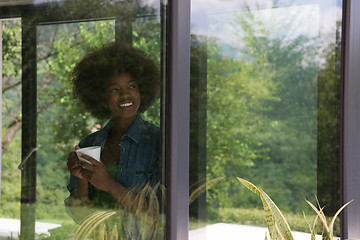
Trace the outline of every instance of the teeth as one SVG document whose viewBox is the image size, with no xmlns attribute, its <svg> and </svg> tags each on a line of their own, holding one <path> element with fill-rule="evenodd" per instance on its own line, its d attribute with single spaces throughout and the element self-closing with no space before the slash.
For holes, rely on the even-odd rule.
<svg viewBox="0 0 360 240">
<path fill-rule="evenodd" d="M 120 104 L 120 107 L 128 107 L 132 105 L 133 105 L 132 101 L 131 103 L 128 103 Z"/>
</svg>

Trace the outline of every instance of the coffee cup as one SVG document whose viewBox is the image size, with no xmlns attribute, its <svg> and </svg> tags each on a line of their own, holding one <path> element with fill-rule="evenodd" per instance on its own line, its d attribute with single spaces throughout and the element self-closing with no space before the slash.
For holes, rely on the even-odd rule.
<svg viewBox="0 0 360 240">
<path fill-rule="evenodd" d="M 80 160 L 87 163 L 92 165 L 92 163 L 85 159 L 79 156 L 79 153 L 81 153 L 85 155 L 87 155 L 100 162 L 101 146 L 90 146 L 92 147 L 87 147 L 78 149 L 75 151 L 79 159 Z"/>
</svg>

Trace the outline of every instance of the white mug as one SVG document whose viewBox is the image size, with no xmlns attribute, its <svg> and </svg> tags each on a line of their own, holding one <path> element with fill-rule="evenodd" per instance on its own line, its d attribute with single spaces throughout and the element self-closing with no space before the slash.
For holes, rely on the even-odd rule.
<svg viewBox="0 0 360 240">
<path fill-rule="evenodd" d="M 81 157 L 80 157 L 78 153 L 81 153 L 89 156 L 100 162 L 101 146 L 93 146 L 89 147 L 81 148 L 75 151 L 79 159 L 80 160 L 92 165 L 89 161 Z"/>
</svg>

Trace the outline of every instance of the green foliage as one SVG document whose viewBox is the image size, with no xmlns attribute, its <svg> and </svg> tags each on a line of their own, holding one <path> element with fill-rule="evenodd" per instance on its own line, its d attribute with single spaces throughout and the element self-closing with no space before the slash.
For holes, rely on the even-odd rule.
<svg viewBox="0 0 360 240">
<path fill-rule="evenodd" d="M 267 159 L 259 158 L 254 161 L 255 166 L 249 173 L 242 175 L 255 180 L 268 189 L 271 195 L 276 196 L 276 200 L 282 208 L 288 211 L 297 211 L 305 207 L 300 199 L 316 193 L 316 185 L 311 183 L 316 182 L 317 150 L 317 142 L 316 129 L 317 117 L 316 113 L 317 107 L 317 64 L 314 59 L 317 53 L 317 41 L 304 36 L 294 37 L 288 40 L 279 37 L 271 38 L 265 29 L 254 32 L 253 21 L 250 16 L 241 20 L 245 25 L 246 33 L 250 33 L 255 36 L 244 35 L 246 46 L 251 46 L 250 50 L 246 50 L 245 58 L 260 58 L 256 56 L 265 57 L 264 71 L 272 73 L 272 80 L 277 87 L 273 93 L 280 101 L 264 102 L 268 107 L 267 111 L 257 111 L 262 117 L 266 123 L 261 131 L 256 132 L 256 137 L 268 150 Z M 293 201 L 288 201 L 289 197 Z"/>
<path fill-rule="evenodd" d="M 77 225 L 73 222 L 74 223 L 69 223 L 65 222 L 60 224 L 63 226 L 53 229 L 49 230 L 49 234 L 44 234 L 46 233 L 36 235 L 36 239 L 42 240 L 46 239 L 47 240 L 54 240 L 71 239 L 73 238 Z"/>
<path fill-rule="evenodd" d="M 8 123 L 15 117 L 21 119 L 21 113 L 20 109 L 21 105 L 21 95 L 20 91 L 21 87 L 21 58 L 22 60 L 21 51 L 21 21 L 18 19 L 14 19 L 15 20 L 2 21 L 2 81 L 2 134 L 4 134 Z"/>
<path fill-rule="evenodd" d="M 255 159 L 262 157 L 266 159 L 266 155 L 267 149 L 263 147 L 261 143 L 254 138 L 257 132 L 261 130 L 265 123 L 260 115 L 253 111 L 256 109 L 257 111 L 266 110 L 266 106 L 262 103 L 265 101 L 277 101 L 272 92 L 277 88 L 271 79 L 271 73 L 262 71 L 263 66 L 266 62 L 261 59 L 257 59 L 257 64 L 249 63 L 241 59 L 236 60 L 220 53 L 218 47 L 214 42 L 208 41 L 208 60 L 207 64 L 208 68 L 207 99 L 207 167 L 207 178 L 211 179 L 215 177 L 224 176 L 234 176 L 236 172 L 241 172 L 254 166 Z M 209 192 L 208 202 L 213 204 L 218 201 L 226 204 L 228 197 L 224 193 L 231 188 L 230 180 L 226 180 L 218 191 L 215 189 Z M 234 159 L 242 159 L 235 162 Z"/>
<path fill-rule="evenodd" d="M 144 51 L 154 62 L 160 70 L 161 68 L 160 63 L 162 58 L 160 57 L 161 51 L 161 38 L 160 40 L 161 32 L 160 21 L 155 18 L 139 18 L 133 25 L 133 46 Z M 156 125 L 156 126 L 160 126 L 160 94 L 159 97 L 154 104 L 147 109 L 147 111 L 142 114 L 142 117 L 148 121 Z M 148 31 L 149 28 L 152 31 Z"/>
<path fill-rule="evenodd" d="M 220 222 L 244 225 L 258 226 L 262 226 L 266 227 L 266 222 L 264 213 L 263 209 L 253 208 L 222 208 L 218 210 L 218 217 L 214 223 Z M 317 215 L 314 213 L 306 214 L 307 221 L 304 220 L 304 215 L 299 213 L 285 212 L 284 213 L 285 218 L 291 227 L 292 231 L 305 232 L 311 233 L 307 222 L 313 223 Z M 334 229 L 334 236 L 340 236 L 340 227 L 339 218 L 337 218 L 336 223 Z M 322 234 L 322 227 L 321 222 L 317 221 L 314 233 L 318 234 Z M 261 199 L 257 198 L 258 205 L 262 204 L 261 203 Z M 329 222 L 332 220 L 328 217 L 327 220 Z M 258 195 L 252 194 L 256 197 Z M 213 222 L 207 222 L 210 224 Z"/>
<path fill-rule="evenodd" d="M 201 180 L 191 185 L 189 188 L 190 195 L 189 196 L 189 205 L 190 205 L 202 194 L 207 190 L 205 189 L 209 189 L 223 179 L 223 177 L 219 177 L 219 178 L 212 179 L 207 181 Z"/>
<path fill-rule="evenodd" d="M 21 130 L 15 136 L 11 144 L 3 156 L 1 160 L 2 167 L 1 172 L 2 173 L 1 180 L 0 216 L 8 218 L 20 218 L 20 208 L 21 176 L 21 172 L 17 168 L 21 160 L 21 151 L 18 150 L 21 149 Z"/>
<path fill-rule="evenodd" d="M 217 220 L 224 223 L 228 223 L 245 225 L 260 226 L 266 226 L 266 223 L 263 210 L 255 208 L 221 208 L 218 212 L 218 218 Z"/>
<path fill-rule="evenodd" d="M 10 20 L 8 21 L 2 21 L 2 53 L 3 51 L 2 58 L 2 64 L 3 78 L 12 77 L 20 78 L 21 68 L 21 20 Z"/>
<path fill-rule="evenodd" d="M 340 35 L 341 23 L 337 22 L 336 41 L 327 46 L 322 53 L 322 58 L 325 60 L 320 69 L 319 74 L 319 82 L 318 86 L 320 90 L 318 98 L 318 113 L 319 116 L 318 125 L 318 188 L 320 193 L 318 193 L 319 203 L 328 207 L 324 210 L 327 215 L 333 215 L 340 206 L 340 175 L 341 163 L 338 159 L 341 154 L 341 146 L 340 142 L 341 136 L 340 128 L 341 130 L 341 98 L 341 76 L 340 72 L 341 64 L 341 37 Z M 331 175 L 327 174 L 331 172 Z"/>
<path fill-rule="evenodd" d="M 301 35 L 287 38 L 272 35 L 263 23 L 259 22 L 250 14 L 243 14 L 233 24 L 239 40 L 243 46 L 227 52 L 221 42 L 215 39 L 206 39 L 207 49 L 207 92 L 205 108 L 207 125 L 206 148 L 207 179 L 226 175 L 226 180 L 220 183 L 218 187 L 208 191 L 207 200 L 209 213 L 218 207 L 256 207 L 255 197 L 238 188 L 231 177 L 239 172 L 244 177 L 254 179 L 271 194 L 282 209 L 295 212 L 305 209 L 306 205 L 302 198 L 308 198 L 317 193 L 317 186 L 327 185 L 327 189 L 321 188 L 327 194 L 323 196 L 319 193 L 322 199 L 332 202 L 332 207 L 337 205 L 329 194 L 333 189 L 337 189 L 339 178 L 324 179 L 331 172 L 335 172 L 339 168 L 331 167 L 331 171 L 318 170 L 318 162 L 335 167 L 339 159 L 338 148 L 339 130 L 338 105 L 340 101 L 337 94 L 341 94 L 338 87 L 340 72 L 333 60 L 334 56 L 340 57 L 339 47 L 328 46 L 327 56 L 319 56 L 319 38 L 312 38 Z M 320 66 L 319 59 L 326 59 L 326 65 Z M 332 74 L 331 84 L 326 84 Z M 319 94 L 324 96 L 321 100 Z"/>
<path fill-rule="evenodd" d="M 2 88 L 2 136 L 3 138 L 10 122 L 15 118 L 21 119 L 21 113 L 20 109 L 21 105 L 21 94 L 20 92 L 21 86 L 16 84 L 21 83 L 21 21 L 18 19 L 14 20 L 2 21 L 2 52 L 3 50 L 2 59 L 3 81 Z M 17 168 L 17 167 L 21 161 L 21 131 L 16 131 L 11 143 L 2 155 L 1 162 L 1 173 L 0 216 L 10 218 L 20 218 L 20 210 L 21 172 Z"/>
<path fill-rule="evenodd" d="M 157 64 L 160 70 L 160 64 L 161 60 L 160 56 L 161 50 L 161 31 L 160 33 L 161 28 L 159 19 L 153 18 L 138 18 L 133 25 L 133 46 L 142 50 Z M 145 31 L 149 29 L 152 31 Z"/>
</svg>

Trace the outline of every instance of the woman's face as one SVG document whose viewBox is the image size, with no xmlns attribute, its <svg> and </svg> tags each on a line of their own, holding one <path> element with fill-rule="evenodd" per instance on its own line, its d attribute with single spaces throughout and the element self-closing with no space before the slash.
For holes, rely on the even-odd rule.
<svg viewBox="0 0 360 240">
<path fill-rule="evenodd" d="M 140 97 L 140 92 L 137 84 L 131 75 L 127 73 L 122 73 L 109 78 L 105 83 L 105 107 L 109 108 L 112 114 L 112 119 L 131 119 L 136 117 L 141 102 Z"/>
</svg>

